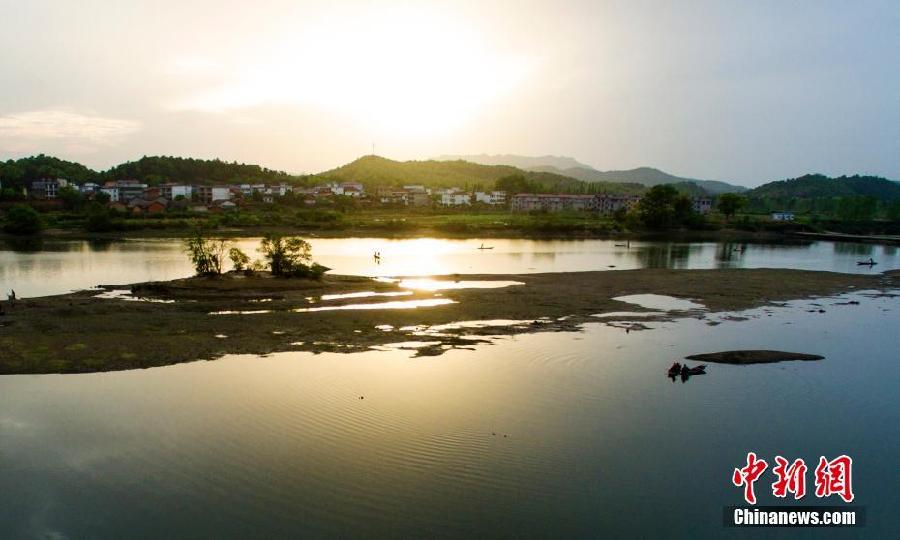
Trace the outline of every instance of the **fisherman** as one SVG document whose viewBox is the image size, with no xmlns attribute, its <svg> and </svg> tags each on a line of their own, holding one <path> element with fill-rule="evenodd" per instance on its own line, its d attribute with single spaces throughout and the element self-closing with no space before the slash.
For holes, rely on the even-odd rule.
<svg viewBox="0 0 900 540">
<path fill-rule="evenodd" d="M 11 302 L 15 302 L 16 298 L 16 294 L 14 290 L 10 290 L 10 292 L 8 296 L 8 300 Z"/>
</svg>

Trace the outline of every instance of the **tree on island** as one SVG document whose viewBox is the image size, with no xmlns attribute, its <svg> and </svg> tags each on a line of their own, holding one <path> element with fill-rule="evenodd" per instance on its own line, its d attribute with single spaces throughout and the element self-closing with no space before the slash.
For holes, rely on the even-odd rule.
<svg viewBox="0 0 900 540">
<path fill-rule="evenodd" d="M 268 235 L 262 239 L 259 249 L 267 263 L 272 274 L 276 276 L 307 277 L 318 279 L 329 269 L 312 261 L 311 246 L 308 242 L 298 237 L 283 237 L 276 235 Z"/>
<path fill-rule="evenodd" d="M 198 230 L 195 235 L 185 241 L 185 246 L 194 268 L 197 275 L 206 276 L 222 274 L 224 256 L 229 244 L 228 240 L 220 239 L 211 239 L 204 237 L 202 231 Z"/>
<path fill-rule="evenodd" d="M 717 206 L 719 210 L 725 217 L 728 222 L 736 213 L 746 206 L 747 202 L 747 198 L 741 195 L 734 193 L 726 193 L 718 196 Z"/>
<path fill-rule="evenodd" d="M 226 255 L 231 261 L 234 270 L 254 272 L 268 267 L 273 276 L 282 277 L 297 277 L 318 279 L 330 269 L 312 261 L 311 245 L 300 237 L 284 237 L 277 235 L 268 235 L 263 238 L 258 249 L 262 253 L 264 261 L 250 261 L 250 257 L 227 240 L 206 238 L 201 229 L 195 235 L 185 241 L 185 247 L 198 276 L 216 276 L 222 274 Z"/>
</svg>

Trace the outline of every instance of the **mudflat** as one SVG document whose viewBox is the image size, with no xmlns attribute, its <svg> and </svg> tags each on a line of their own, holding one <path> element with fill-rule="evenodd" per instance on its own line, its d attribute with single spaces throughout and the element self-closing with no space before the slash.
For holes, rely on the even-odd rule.
<svg viewBox="0 0 900 540">
<path fill-rule="evenodd" d="M 275 278 L 263 273 L 250 276 L 239 274 L 119 286 L 2 303 L 6 314 L 0 317 L 0 374 L 91 372 L 143 368 L 218 357 L 230 353 L 266 354 L 285 350 L 354 352 L 403 341 L 428 342 L 417 350 L 419 356 L 436 355 L 455 347 L 470 347 L 490 335 L 574 330 L 603 312 L 651 311 L 612 299 L 621 296 L 650 293 L 693 300 L 713 313 L 746 309 L 782 301 L 867 289 L 892 290 L 898 271 L 875 275 L 856 275 L 795 270 L 760 269 L 673 270 L 645 269 L 638 270 L 533 274 L 436 276 L 437 286 L 411 289 L 399 281 L 382 281 L 360 276 L 326 275 L 321 281 Z M 677 318 L 678 312 L 653 317 Z"/>
</svg>

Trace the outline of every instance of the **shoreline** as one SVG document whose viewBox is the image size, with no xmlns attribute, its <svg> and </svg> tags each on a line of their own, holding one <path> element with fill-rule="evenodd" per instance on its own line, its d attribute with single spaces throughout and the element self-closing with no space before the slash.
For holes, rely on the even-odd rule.
<svg viewBox="0 0 900 540">
<path fill-rule="evenodd" d="M 324 238 L 329 239 L 357 238 L 412 239 L 422 238 L 459 239 L 589 240 L 683 241 L 688 242 L 707 241 L 764 242 L 768 241 L 802 243 L 829 239 L 800 236 L 790 233 L 767 231 L 745 231 L 734 229 L 707 231 L 681 230 L 665 231 L 580 231 L 540 232 L 511 229 L 501 230 L 487 229 L 462 232 L 452 232 L 429 228 L 419 228 L 407 231 L 395 231 L 375 228 L 319 229 L 265 227 L 261 228 L 220 228 L 207 231 L 208 236 L 215 238 L 256 238 L 271 234 L 302 237 L 306 239 Z M 37 242 L 45 240 L 116 241 L 139 240 L 182 240 L 195 234 L 195 230 L 181 229 L 150 229 L 97 233 L 59 229 L 47 229 L 42 234 L 27 236 L 17 236 L 0 232 L 0 241 L 9 243 L 22 242 Z M 852 242 L 864 242 L 864 240 L 848 240 Z M 874 243 L 885 243 L 879 240 Z"/>
<path fill-rule="evenodd" d="M 553 331 L 577 331 L 585 322 L 603 322 L 594 315 L 611 312 L 637 313 L 614 320 L 631 320 L 637 330 L 640 322 L 742 310 L 792 300 L 867 289 L 883 291 L 894 288 L 900 270 L 872 276 L 796 270 L 752 269 L 680 270 L 646 269 L 533 274 L 437 276 L 439 290 L 422 290 L 360 276 L 327 276 L 321 281 L 231 275 L 221 278 L 201 278 L 134 284 L 129 289 L 145 301 L 115 293 L 129 286 L 107 286 L 98 290 L 19 300 L 12 306 L 5 302 L 6 315 L 0 318 L 0 374 L 78 373 L 145 368 L 241 353 L 262 355 L 283 350 L 358 352 L 397 342 L 426 341 L 432 344 L 418 350 L 418 356 L 438 355 L 451 348 L 470 347 L 490 336 Z M 695 301 L 705 306 L 706 312 L 686 311 L 660 314 L 613 298 L 635 294 L 657 294 Z M 493 288 L 459 288 L 473 281 L 482 287 L 510 281 L 517 283 Z M 399 310 L 409 301 L 422 302 L 426 307 Z M 473 327 L 457 324 L 470 321 L 489 321 Z"/>
</svg>

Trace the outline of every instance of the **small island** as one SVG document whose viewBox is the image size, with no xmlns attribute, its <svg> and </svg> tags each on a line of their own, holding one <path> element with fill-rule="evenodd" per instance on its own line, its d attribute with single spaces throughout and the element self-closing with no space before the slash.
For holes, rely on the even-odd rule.
<svg viewBox="0 0 900 540">
<path fill-rule="evenodd" d="M 279 351 L 356 352 L 407 341 L 428 342 L 416 350 L 419 356 L 438 355 L 449 349 L 469 347 L 492 336 L 555 331 L 575 331 L 588 322 L 601 322 L 604 313 L 629 311 L 637 314 L 620 316 L 615 320 L 665 320 L 680 316 L 704 316 L 696 313 L 656 313 L 613 299 L 622 296 L 651 293 L 689 299 L 704 306 L 708 314 L 753 308 L 776 302 L 867 289 L 890 290 L 898 271 L 869 276 L 798 270 L 752 269 L 681 270 L 653 269 L 530 274 L 433 276 L 430 280 L 377 279 L 361 276 L 332 275 L 313 263 L 305 242 L 269 237 L 263 261 L 249 262 L 249 257 L 203 238 L 197 276 L 173 281 L 104 286 L 63 295 L 4 302 L 4 315 L 0 317 L 0 374 L 92 372 L 144 368 L 219 357 L 226 354 L 266 354 Z M 225 253 L 231 257 L 235 270 L 221 272 Z M 215 255 L 217 271 L 209 269 L 209 253 Z"/>
</svg>

